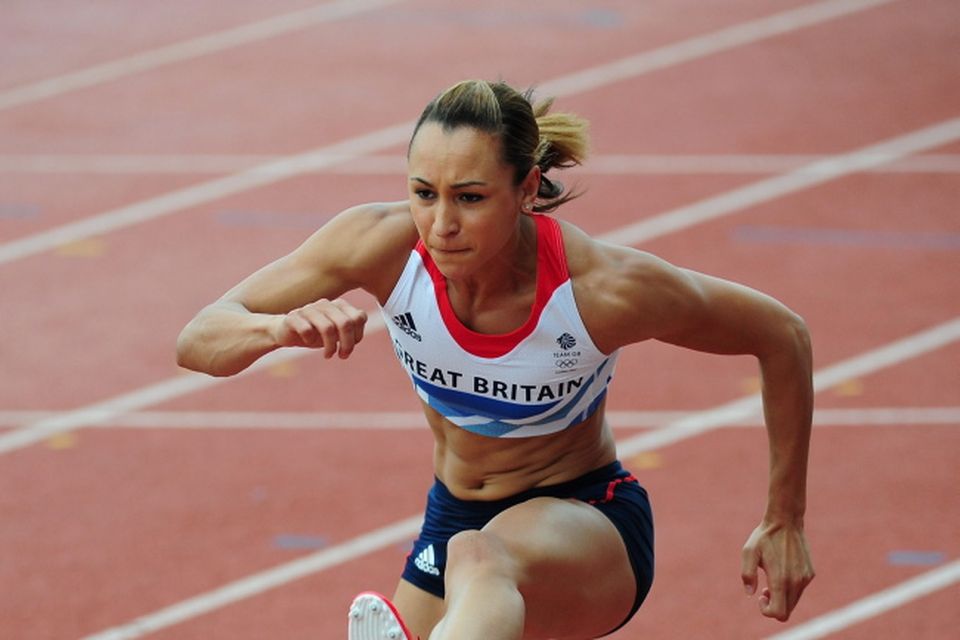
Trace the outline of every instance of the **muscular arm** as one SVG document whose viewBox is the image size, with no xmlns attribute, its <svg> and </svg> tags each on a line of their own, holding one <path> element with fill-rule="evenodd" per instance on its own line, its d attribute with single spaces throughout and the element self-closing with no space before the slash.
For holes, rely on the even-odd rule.
<svg viewBox="0 0 960 640">
<path fill-rule="evenodd" d="M 803 531 L 806 502 L 806 482 L 812 412 L 812 360 L 809 334 L 802 319 L 777 300 L 744 286 L 676 267 L 648 254 L 629 249 L 597 244 L 581 246 L 580 284 L 575 283 L 576 294 L 590 300 L 581 306 L 591 314 L 585 318 L 598 346 L 606 351 L 634 342 L 655 339 L 691 349 L 718 354 L 750 354 L 758 359 L 762 383 L 762 397 L 769 444 L 769 480 L 767 504 L 762 522 L 752 534 L 743 550 L 742 577 L 749 594 L 757 589 L 757 567 L 763 567 L 769 587 L 760 592 L 762 614 L 785 621 L 814 574 Z"/>
<path fill-rule="evenodd" d="M 660 286 L 676 288 L 666 295 L 688 299 L 676 319 L 659 329 L 660 334 L 652 336 L 666 342 L 701 351 L 724 354 L 748 354 L 757 357 L 761 374 L 763 407 L 770 443 L 770 481 L 765 520 L 802 526 L 805 510 L 806 476 L 813 402 L 812 379 L 812 355 L 809 333 L 802 319 L 775 299 L 741 285 L 693 272 L 665 266 L 667 273 L 658 276 Z"/>
<path fill-rule="evenodd" d="M 668 331 L 660 338 L 668 342 L 700 350 L 722 353 L 746 353 L 757 357 L 761 372 L 763 408 L 769 446 L 769 477 L 766 507 L 762 521 L 752 533 L 742 551 L 742 580 L 749 596 L 758 591 L 758 567 L 766 573 L 767 587 L 760 590 L 760 605 L 763 615 L 786 621 L 815 574 L 804 534 L 804 518 L 806 507 L 806 483 L 812 415 L 812 358 L 809 334 L 802 319 L 774 299 L 742 286 L 690 272 L 681 272 L 680 277 L 692 281 L 696 303 L 688 325 Z"/>
<path fill-rule="evenodd" d="M 416 233 L 403 204 L 367 205 L 350 209 L 337 216 L 294 251 L 254 273 L 197 314 L 180 334 L 177 344 L 177 359 L 181 366 L 219 376 L 234 375 L 264 355 L 280 347 L 298 346 L 322 349 L 325 357 L 347 357 L 362 337 L 366 314 L 338 297 L 348 291 L 361 288 L 381 299 L 387 296 L 414 242 Z"/>
</svg>

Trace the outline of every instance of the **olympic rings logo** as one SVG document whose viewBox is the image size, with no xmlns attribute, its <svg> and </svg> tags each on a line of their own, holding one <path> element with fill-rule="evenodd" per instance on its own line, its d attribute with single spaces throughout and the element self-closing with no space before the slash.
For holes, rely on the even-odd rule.
<svg viewBox="0 0 960 640">
<path fill-rule="evenodd" d="M 568 369 L 574 367 L 578 363 L 578 359 L 574 358 L 572 359 L 559 359 L 555 361 L 555 366 L 561 369 Z"/>
</svg>

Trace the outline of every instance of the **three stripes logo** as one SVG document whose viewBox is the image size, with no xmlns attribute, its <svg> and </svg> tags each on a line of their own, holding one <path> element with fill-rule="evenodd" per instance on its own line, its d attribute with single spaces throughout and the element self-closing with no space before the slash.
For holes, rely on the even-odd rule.
<svg viewBox="0 0 960 640">
<path fill-rule="evenodd" d="M 418 332 L 412 315 L 409 311 L 402 314 L 394 316 L 392 319 L 396 326 L 418 342 L 422 342 L 422 337 Z"/>
<path fill-rule="evenodd" d="M 414 560 L 415 566 L 420 570 L 430 575 L 439 576 L 440 572 L 436 565 L 436 556 L 433 544 L 430 544 L 420 552 Z"/>
</svg>

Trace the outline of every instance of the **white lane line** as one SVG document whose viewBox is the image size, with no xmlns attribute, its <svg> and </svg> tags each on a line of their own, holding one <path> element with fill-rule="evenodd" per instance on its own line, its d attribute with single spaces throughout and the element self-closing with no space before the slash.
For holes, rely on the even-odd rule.
<svg viewBox="0 0 960 640">
<path fill-rule="evenodd" d="M 365 412 L 342 411 L 328 412 L 246 411 L 147 411 L 123 413 L 103 411 L 98 418 L 91 411 L 89 428 L 132 429 L 167 429 L 182 430 L 203 429 L 256 430 L 422 430 L 427 428 L 421 411 L 387 411 Z M 819 409 L 815 411 L 813 425 L 819 428 L 846 427 L 868 428 L 882 426 L 912 427 L 930 425 L 960 426 L 960 407 L 879 407 L 875 408 Z M 605 413 L 615 429 L 654 429 L 695 415 L 697 411 L 623 411 L 609 410 Z M 30 410 L 0 410 L 0 427 L 17 427 L 42 420 L 51 420 L 69 412 Z M 765 426 L 757 414 L 722 426 L 726 428 L 756 428 Z"/>
<path fill-rule="evenodd" d="M 645 53 L 637 54 L 585 72 L 571 75 L 542 85 L 542 91 L 550 96 L 590 90 L 643 73 L 647 73 L 777 36 L 839 18 L 882 5 L 889 4 L 892 0 L 841 0 L 816 3 L 735 25 L 703 36 L 695 37 Z"/>
<path fill-rule="evenodd" d="M 173 63 L 185 61 L 284 34 L 306 29 L 321 23 L 341 19 L 394 4 L 402 0 L 336 0 L 305 9 L 284 14 L 146 51 L 43 80 L 0 91 L 0 110 L 31 103 L 77 90 L 94 86 Z"/>
<path fill-rule="evenodd" d="M 666 155 L 660 154 L 607 154 L 592 157 L 578 171 L 608 175 L 624 174 L 629 175 L 645 174 L 652 175 L 702 175 L 773 174 L 794 171 L 801 172 L 815 170 L 829 157 L 821 155 L 757 154 Z M 880 173 L 930 174 L 941 173 L 951 174 L 960 172 L 960 154 L 925 154 L 886 162 L 886 158 L 878 158 L 879 162 L 863 169 L 865 172 Z M 2 157 L 0 157 L 0 169 L 4 166 Z"/>
<path fill-rule="evenodd" d="M 50 250 L 62 245 L 128 227 L 168 215 L 258 187 L 270 185 L 285 179 L 331 166 L 345 157 L 355 158 L 399 144 L 407 140 L 412 130 L 412 123 L 404 123 L 353 138 L 309 152 L 287 157 L 235 174 L 177 190 L 5 243 L 0 246 L 0 265 Z"/>
<path fill-rule="evenodd" d="M 239 172 L 280 159 L 275 155 L 203 154 L 23 154 L 0 154 L 0 172 L 20 174 L 66 173 L 71 174 L 120 174 L 177 175 L 222 174 Z M 401 156 L 396 156 L 393 162 L 402 163 Z"/>
<path fill-rule="evenodd" d="M 126 174 L 171 175 L 228 174 L 256 168 L 267 173 L 271 169 L 269 163 L 282 158 L 278 156 L 213 154 L 154 155 L 120 154 L 37 154 L 14 155 L 0 155 L 0 173 L 17 174 L 80 174 L 111 175 Z M 592 175 L 761 175 L 816 169 L 828 155 L 750 154 L 674 155 L 654 154 L 606 154 L 591 156 L 585 165 L 576 169 L 577 173 Z M 329 156 L 309 172 L 343 175 L 403 175 L 406 170 L 406 158 L 401 155 L 370 155 L 360 158 L 353 156 Z M 883 163 L 887 158 L 877 158 L 881 163 L 863 170 L 872 173 L 925 174 L 960 174 L 960 154 L 923 154 Z"/>
<path fill-rule="evenodd" d="M 850 152 L 833 156 L 810 164 L 790 172 L 755 182 L 740 188 L 681 207 L 669 213 L 641 220 L 626 228 L 616 230 L 620 241 L 626 244 L 636 244 L 639 238 L 648 240 L 724 216 L 730 212 L 754 206 L 852 174 L 869 170 L 887 162 L 949 143 L 960 139 L 960 117 L 959 117 Z"/>
<path fill-rule="evenodd" d="M 213 610 L 277 587 L 315 572 L 323 570 L 359 556 L 355 554 L 345 554 L 340 548 L 354 543 L 349 542 L 247 577 L 183 601 L 170 607 L 140 617 L 133 621 L 87 637 L 83 640 L 116 640 L 134 638 L 206 614 Z M 653 433 L 618 441 L 618 452 L 621 458 L 626 458 L 745 419 L 750 416 L 756 402 L 750 397 L 683 418 Z M 922 337 L 932 334 L 941 335 L 943 326 L 956 325 L 960 339 L 960 317 L 951 323 L 911 336 L 829 367 L 818 374 L 829 382 L 834 371 L 855 370 L 862 375 L 922 354 L 935 347 L 936 342 Z M 366 545 L 366 554 L 407 539 L 416 533 L 420 517 L 413 516 L 373 532 L 391 531 L 379 540 L 379 546 L 374 544 Z M 871 357 L 871 354 L 884 353 L 892 349 L 899 351 L 898 361 L 888 357 Z M 668 434 L 669 438 L 656 438 L 657 434 Z M 322 563 L 317 560 L 321 555 L 324 559 Z M 826 388 L 822 383 L 817 390 Z"/>
<path fill-rule="evenodd" d="M 820 392 L 851 379 L 867 375 L 942 348 L 960 339 L 960 316 L 952 320 L 869 351 L 815 372 L 813 382 L 814 392 Z M 635 436 L 618 444 L 621 456 L 629 457 L 640 452 L 661 447 L 727 425 L 756 421 L 762 414 L 761 394 L 754 394 L 725 404 L 711 410 L 683 418 L 660 429 Z"/>
<path fill-rule="evenodd" d="M 851 358 L 816 372 L 813 381 L 814 391 L 819 392 L 842 383 L 900 363 L 918 356 L 938 350 L 960 339 L 960 316 L 952 320 Z M 746 398 L 738 402 L 752 401 L 755 413 L 760 411 L 760 398 L 758 394 L 750 398 Z"/>
<path fill-rule="evenodd" d="M 48 79 L 0 91 L 0 109 L 26 104 L 79 89 L 93 86 L 176 62 L 180 62 L 287 33 L 305 29 L 319 23 L 340 19 L 395 4 L 401 0 L 338 0 L 306 9 L 300 10 L 143 52 Z M 559 79 L 545 86 L 557 87 L 557 91 L 583 90 L 571 87 L 595 87 L 636 74 L 666 67 L 844 16 L 896 0 L 834 0 L 804 7 L 721 30 L 604 66 L 601 76 L 587 71 Z"/>
<path fill-rule="evenodd" d="M 218 378 L 184 371 L 181 375 L 75 410 L 67 411 L 0 435 L 0 455 L 24 448 L 57 434 L 92 426 L 125 414 L 207 388 L 226 381 L 246 376 L 277 365 L 313 353 L 306 349 L 281 349 L 268 354 L 239 374 L 230 378 Z M 365 330 L 367 334 L 383 329 L 382 314 L 371 312 Z"/>
<path fill-rule="evenodd" d="M 953 320 L 849 359 L 820 371 L 814 378 L 814 389 L 819 391 L 884 368 L 892 366 L 911 358 L 940 349 L 960 339 L 960 317 Z"/>
<path fill-rule="evenodd" d="M 335 165 L 345 159 L 368 155 L 406 142 L 414 127 L 412 120 L 358 137 L 256 166 L 237 174 L 203 183 L 125 206 L 35 234 L 0 244 L 0 265 L 53 249 L 59 246 L 171 214 L 234 194 Z M 787 11 L 609 63 L 557 78 L 542 85 L 540 89 L 547 95 L 564 96 L 597 88 L 601 86 L 786 33 L 897 0 L 827 0 L 804 8 Z"/>
<path fill-rule="evenodd" d="M 877 617 L 893 609 L 903 606 L 911 601 L 931 594 L 960 582 L 960 559 L 951 563 L 915 577 L 859 600 L 851 604 L 813 619 L 784 632 L 769 636 L 766 640 L 813 640 L 825 637 L 871 618 Z"/>
<path fill-rule="evenodd" d="M 416 534 L 422 522 L 422 516 L 417 515 L 358 536 L 336 546 L 328 548 L 233 582 L 213 590 L 136 619 L 125 625 L 87 636 L 84 640 L 122 640 L 139 637 L 199 616 L 209 612 L 310 575 L 361 557 L 387 547 L 411 540 Z"/>
<path fill-rule="evenodd" d="M 815 427 L 858 426 L 883 426 L 900 425 L 904 426 L 925 425 L 953 425 L 960 426 L 960 407 L 880 407 L 876 408 L 844 409 L 825 409 L 815 410 L 813 423 Z M 760 425 L 759 421 L 755 424 Z"/>
<path fill-rule="evenodd" d="M 114 416 L 132 412 L 141 407 L 148 406 L 187 394 L 215 384 L 218 379 L 191 375 L 182 375 L 82 408 L 55 414 L 16 430 L 0 434 L 0 454 L 7 453 L 23 448 L 44 440 L 57 434 L 97 424 Z"/>
</svg>

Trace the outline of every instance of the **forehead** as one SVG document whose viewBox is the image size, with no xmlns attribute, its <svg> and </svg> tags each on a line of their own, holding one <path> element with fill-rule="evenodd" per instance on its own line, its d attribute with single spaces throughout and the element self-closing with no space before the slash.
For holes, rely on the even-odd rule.
<svg viewBox="0 0 960 640">
<path fill-rule="evenodd" d="M 423 178 L 429 181 L 440 180 L 460 181 L 467 179 L 485 179 L 490 180 L 511 174 L 508 166 L 502 162 L 500 142 L 496 136 L 468 126 L 463 126 L 448 130 L 438 123 L 425 123 L 418 131 L 410 146 L 408 165 L 410 175 Z"/>
</svg>

